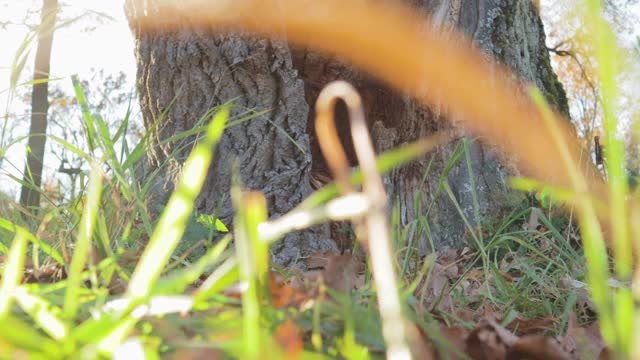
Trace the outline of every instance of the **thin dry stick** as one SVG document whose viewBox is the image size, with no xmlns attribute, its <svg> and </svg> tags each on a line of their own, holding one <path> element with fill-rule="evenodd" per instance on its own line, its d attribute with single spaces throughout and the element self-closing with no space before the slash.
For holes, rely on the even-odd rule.
<svg viewBox="0 0 640 360">
<path fill-rule="evenodd" d="M 360 96 L 351 85 L 343 81 L 336 81 L 326 86 L 319 95 L 316 105 L 316 131 L 321 149 L 343 195 L 353 192 L 349 179 L 349 168 L 344 151 L 338 137 L 333 116 L 335 103 L 339 99 L 344 100 L 348 109 L 354 146 L 359 164 L 363 173 L 363 190 L 369 199 L 371 206 L 364 220 L 369 239 L 369 250 L 372 263 L 372 269 L 377 291 L 377 299 L 382 321 L 382 329 L 387 349 L 387 359 L 411 359 L 411 353 L 407 343 L 405 322 L 398 293 L 389 228 L 385 209 L 387 200 L 381 177 L 376 170 L 375 156 L 365 119 Z M 360 235 L 363 231 L 357 231 Z"/>
<path fill-rule="evenodd" d="M 361 217 L 370 209 L 370 199 L 365 194 L 353 192 L 349 194 L 329 201 L 325 204 L 316 204 L 312 202 L 303 202 L 287 213 L 278 218 L 260 224 L 259 229 L 261 238 L 268 243 L 277 241 L 283 236 L 290 232 L 306 229 L 311 226 L 329 221 L 341 221 Z M 457 134 L 456 130 L 445 130 L 421 139 L 407 146 L 407 151 L 413 154 L 419 153 L 424 154 L 455 139 Z M 347 183 L 345 188 L 350 188 L 351 184 Z"/>
<path fill-rule="evenodd" d="M 370 199 L 365 195 L 353 192 L 348 195 L 343 196 L 311 209 L 296 209 L 280 217 L 270 221 L 264 222 L 259 225 L 259 231 L 262 240 L 266 242 L 271 243 L 279 240 L 288 233 L 305 229 L 317 224 L 325 223 L 329 221 L 343 221 L 364 216 L 370 210 Z"/>
</svg>

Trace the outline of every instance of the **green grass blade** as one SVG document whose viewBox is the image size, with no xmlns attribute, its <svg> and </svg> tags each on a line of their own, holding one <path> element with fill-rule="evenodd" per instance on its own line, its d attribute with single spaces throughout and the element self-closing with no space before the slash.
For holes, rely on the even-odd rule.
<svg viewBox="0 0 640 360">
<path fill-rule="evenodd" d="M 81 110 L 85 121 L 83 124 L 84 126 L 85 136 L 90 151 L 92 154 L 96 147 L 96 135 L 95 128 L 94 119 L 91 113 L 85 96 L 84 91 L 77 75 L 72 75 L 72 82 L 76 96 L 78 102 L 81 107 Z"/>
<path fill-rule="evenodd" d="M 100 203 L 102 188 L 102 170 L 97 162 L 92 162 L 92 170 L 89 179 L 89 187 L 86 202 L 80 224 L 79 232 L 72 261 L 69 268 L 68 279 L 68 284 L 65 295 L 64 304 L 64 315 L 66 319 L 75 319 L 79 305 L 79 296 L 83 270 L 87 262 L 98 211 L 100 207 Z"/>
<path fill-rule="evenodd" d="M 149 138 L 153 135 L 160 124 L 163 123 L 164 118 L 168 112 L 172 107 L 175 101 L 180 94 L 179 91 L 160 115 L 150 127 L 146 131 L 144 135 L 137 144 L 131 152 L 125 161 L 122 165 L 122 168 L 129 169 L 133 164 L 137 163 L 148 150 L 149 143 Z"/>
<path fill-rule="evenodd" d="M 596 210 L 589 194 L 588 186 L 577 165 L 576 161 L 572 158 L 560 131 L 556 124 L 553 113 L 537 88 L 532 88 L 530 92 L 533 100 L 542 113 L 542 117 L 549 129 L 554 142 L 559 146 L 561 160 L 567 167 L 572 185 L 576 193 L 576 206 L 579 216 L 579 222 L 588 269 L 588 280 L 592 298 L 597 307 L 602 335 L 607 343 L 617 348 L 617 340 L 613 306 L 607 282 L 609 276 L 607 251 Z"/>
<path fill-rule="evenodd" d="M 214 150 L 222 135 L 229 113 L 228 108 L 223 108 L 214 117 L 207 129 L 207 133 L 202 142 L 196 146 L 184 165 L 182 176 L 174 193 L 168 203 L 132 276 L 125 295 L 129 309 L 147 299 L 156 285 L 158 279 L 181 238 L 192 210 L 196 198 L 200 191 L 206 177 L 208 168 L 213 158 Z M 96 340 L 100 351 L 106 354 L 111 354 L 128 334 L 138 320 L 129 314 L 123 318 L 121 322 L 116 323 L 102 336 Z"/>
<path fill-rule="evenodd" d="M 10 148 L 16 144 L 24 142 L 22 141 L 30 137 L 30 135 L 26 135 L 17 138 L 13 140 L 8 144 L 0 149 L 0 158 L 4 158 L 6 153 Z"/>
<path fill-rule="evenodd" d="M 37 238 L 27 230 L 23 228 L 4 218 L 0 218 L 0 228 L 19 234 L 39 247 L 43 251 L 48 255 L 59 263 L 59 264 L 64 265 L 64 261 L 60 253 L 56 250 L 51 247 L 51 245 Z"/>
<path fill-rule="evenodd" d="M 151 290 L 178 243 L 184 231 L 188 218 L 192 211 L 194 202 L 202 187 L 216 146 L 221 136 L 230 111 L 224 107 L 214 118 L 208 128 L 206 136 L 201 143 L 197 145 L 185 163 L 180 181 L 175 192 L 170 199 L 132 277 L 127 290 L 127 296 L 133 300 L 144 298 L 150 295 Z"/>
<path fill-rule="evenodd" d="M 53 136 L 49 136 L 50 139 L 56 142 L 57 142 L 81 158 L 87 161 L 91 161 L 91 156 L 87 154 L 83 151 L 77 147 L 65 140 L 56 136 L 51 135 Z"/>
<path fill-rule="evenodd" d="M 17 232 L 13 239 L 11 247 L 3 273 L 2 278 L 2 284 L 0 288 L 0 319 L 6 318 L 10 312 L 16 290 L 22 279 L 27 247 L 27 240 L 23 232 Z"/>
<path fill-rule="evenodd" d="M 628 185 L 625 170 L 625 145 L 618 132 L 618 122 L 616 116 L 616 110 L 618 98 L 618 79 L 619 71 L 617 42 L 615 36 L 602 15 L 601 0 L 587 0 L 587 18 L 586 25 L 594 40 L 590 42 L 595 46 L 595 53 L 598 66 L 596 68 L 601 90 L 602 109 L 604 117 L 603 124 L 605 131 L 606 144 L 604 148 L 607 172 L 609 179 L 610 205 L 615 260 L 615 267 L 619 276 L 625 279 L 630 279 L 633 263 L 633 253 L 629 233 L 628 215 L 629 211 L 627 203 Z"/>
<path fill-rule="evenodd" d="M 214 270 L 196 292 L 195 297 L 195 303 L 201 303 L 213 295 L 223 290 L 234 283 L 238 282 L 239 278 L 239 269 L 237 265 L 236 257 L 231 257 L 226 260 Z"/>
<path fill-rule="evenodd" d="M 104 214 L 100 213 L 97 217 L 96 228 L 96 244 L 100 250 L 102 256 L 107 257 L 113 257 L 114 255 L 112 248 L 107 221 Z"/>
<path fill-rule="evenodd" d="M 17 83 L 26 63 L 29 56 L 29 49 L 28 49 L 30 45 L 37 35 L 37 32 L 33 31 L 26 35 L 15 54 L 11 67 L 10 84 L 10 88 L 12 92 L 16 89 Z"/>
<path fill-rule="evenodd" d="M 75 342 L 85 344 L 94 344 L 100 339 L 107 337 L 111 333 L 118 327 L 124 323 L 129 321 L 129 313 L 115 315 L 117 314 L 109 314 L 101 313 L 99 317 L 92 317 L 79 324 L 79 325 L 71 329 L 71 335 L 66 339 L 71 342 Z"/>
<path fill-rule="evenodd" d="M 379 173 L 383 175 L 396 168 L 403 166 L 433 150 L 437 147 L 453 139 L 454 133 L 445 131 L 416 141 L 412 143 L 390 150 L 380 155 L 376 161 L 376 166 Z M 315 192 L 295 208 L 298 209 L 306 209 L 313 208 L 330 200 L 339 195 L 338 189 L 336 183 L 331 183 Z M 358 169 L 351 177 L 351 183 L 355 185 L 362 185 L 362 173 Z"/>
<path fill-rule="evenodd" d="M 269 269 L 269 246 L 267 242 L 263 241 L 258 230 L 259 225 L 267 220 L 267 203 L 264 194 L 257 192 L 251 192 L 243 196 L 243 207 L 245 214 L 245 219 L 248 237 L 254 258 L 256 275 L 260 290 L 260 298 L 269 297 L 267 276 Z"/>
<path fill-rule="evenodd" d="M 53 359 L 62 358 L 61 347 L 55 342 L 43 336 L 30 325 L 14 317 L 7 317 L 2 320 L 2 326 L 0 326 L 0 338 L 3 342 L 7 342 L 20 349 L 28 351 L 31 358 Z"/>
<path fill-rule="evenodd" d="M 217 243 L 214 247 L 210 249 L 196 262 L 187 268 L 178 273 L 174 274 L 168 278 L 160 280 L 157 284 L 152 293 L 155 295 L 164 294 L 178 294 L 184 292 L 185 289 L 194 282 L 209 268 L 221 260 L 225 250 L 228 246 L 232 239 L 231 235 L 227 235 Z"/>
<path fill-rule="evenodd" d="M 50 309 L 53 308 L 52 304 L 43 299 L 33 295 L 29 294 L 27 290 L 23 287 L 19 287 L 15 294 L 16 301 L 25 312 L 30 315 L 34 322 L 50 336 L 59 341 L 64 339 L 67 335 L 67 325 L 59 319 Z"/>
<path fill-rule="evenodd" d="M 262 351 L 263 344 L 260 335 L 260 297 L 262 293 L 259 270 L 263 259 L 258 258 L 266 244 L 262 245 L 257 249 L 253 247 L 255 242 L 259 242 L 260 237 L 257 233 L 257 223 L 254 223 L 260 211 L 250 207 L 261 206 L 245 196 L 239 182 L 239 170 L 234 165 L 231 195 L 233 203 L 236 210 L 234 221 L 235 226 L 234 233 L 236 248 L 236 257 L 238 264 L 240 280 L 246 287 L 242 294 L 243 324 L 243 341 L 244 357 L 251 359 L 257 359 Z"/>
<path fill-rule="evenodd" d="M 469 177 L 469 181 L 473 202 L 473 208 L 475 220 L 476 225 L 477 235 L 481 244 L 484 244 L 482 226 L 482 219 L 480 215 L 480 208 L 477 194 L 476 189 L 475 178 L 473 170 L 471 157 L 469 147 L 470 142 L 466 137 L 463 141 L 463 145 L 464 153 L 467 165 L 467 169 Z"/>
</svg>

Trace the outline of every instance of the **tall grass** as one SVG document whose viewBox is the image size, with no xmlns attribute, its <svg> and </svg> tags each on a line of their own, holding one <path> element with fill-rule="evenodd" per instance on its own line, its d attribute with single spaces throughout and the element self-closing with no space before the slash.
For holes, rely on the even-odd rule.
<svg viewBox="0 0 640 360">
<path fill-rule="evenodd" d="M 632 352 L 634 308 L 630 285 L 614 292 L 605 284 L 610 275 L 605 240 L 613 251 L 616 276 L 629 280 L 633 263 L 633 247 L 629 237 L 629 212 L 627 202 L 628 191 L 624 175 L 624 150 L 617 134 L 615 117 L 616 87 L 615 43 L 610 30 L 601 15 L 600 1 L 587 0 L 585 22 L 588 26 L 596 53 L 604 107 L 607 145 L 609 183 L 603 184 L 590 162 L 585 169 L 576 167 L 581 149 L 571 131 L 536 97 L 531 102 L 527 90 L 515 96 L 513 84 L 509 84 L 503 71 L 487 65 L 476 51 L 458 45 L 466 42 L 442 38 L 408 9 L 383 3 L 361 4 L 329 0 L 312 7 L 298 2 L 240 1 L 212 6 L 196 1 L 180 8 L 181 14 L 192 23 L 238 27 L 269 35 L 276 29 L 286 29 L 290 41 L 341 56 L 398 88 L 414 94 L 427 105 L 444 104 L 454 112 L 462 115 L 464 126 L 492 140 L 517 156 L 521 168 L 551 186 L 572 190 L 574 196 L 564 197 L 577 207 L 589 270 L 589 284 L 600 315 L 604 337 L 617 354 L 629 356 Z M 161 8 L 152 16 L 134 17 L 134 24 L 143 32 L 180 26 L 180 22 L 169 21 L 165 11 L 175 11 L 174 7 Z M 420 91 L 426 82 L 438 91 Z M 551 161 L 559 154 L 564 161 Z M 131 1 L 132 7 L 136 10 L 136 1 Z"/>
<path fill-rule="evenodd" d="M 195 127 L 200 130 L 174 136 L 176 142 L 191 134 L 201 136 L 185 164 L 180 182 L 156 224 L 151 224 L 144 199 L 148 190 L 148 182 L 137 188 L 136 169 L 147 146 L 146 138 L 131 149 L 125 140 L 127 117 L 113 135 L 101 117 L 91 114 L 78 80 L 73 78 L 77 99 L 83 110 L 86 142 L 91 145 L 88 152 L 58 138 L 52 139 L 92 163 L 86 195 L 81 195 L 82 212 L 75 211 L 76 199 L 70 199 L 69 207 L 56 209 L 44 215 L 42 227 L 53 223 L 78 229 L 77 234 L 71 236 L 72 257 L 64 256 L 47 242 L 18 225 L 21 220 L 0 219 L 0 224 L 5 231 L 16 234 L 11 247 L 1 249 L 8 254 L 0 289 L 2 322 L 26 330 L 22 333 L 2 332 L 1 354 L 9 354 L 24 351 L 35 357 L 62 358 L 79 354 L 84 358 L 112 354 L 133 343 L 152 352 L 160 351 L 146 342 L 149 337 L 142 336 L 131 338 L 131 334 L 146 316 L 165 316 L 172 313 L 220 308 L 221 291 L 237 281 L 248 285 L 242 299 L 243 309 L 241 319 L 243 327 L 227 329 L 228 334 L 242 334 L 241 346 L 226 341 L 220 348 L 242 357 L 256 358 L 266 351 L 276 351 L 270 333 L 264 331 L 265 305 L 270 301 L 268 247 L 289 231 L 332 219 L 345 219 L 362 213 L 367 208 L 357 207 L 354 214 L 342 210 L 351 199 L 336 199 L 335 185 L 318 192 L 291 214 L 295 217 L 310 216 L 311 222 L 304 224 L 287 222 L 287 216 L 274 222 L 266 222 L 266 204 L 262 193 L 244 193 L 239 183 L 234 186 L 232 195 L 236 212 L 234 236 L 235 248 L 229 250 L 231 236 L 223 237 L 199 259 L 185 268 L 171 263 L 174 253 L 188 225 L 194 201 L 200 190 L 216 145 L 225 127 L 236 125 L 247 118 L 228 121 L 230 106 L 211 109 Z M 21 284 L 22 273 L 39 269 L 25 268 L 25 255 L 41 251 L 64 267 L 65 278 L 53 277 L 38 285 Z M 450 136 L 440 135 L 382 155 L 378 165 L 379 171 L 385 172 L 429 151 Z M 145 234 L 136 227 L 137 218 L 152 227 L 148 244 L 134 238 Z M 362 351 L 351 337 L 340 347 L 345 354 Z M 191 284 L 206 275 L 206 279 L 192 296 L 182 296 Z M 123 263 L 127 252 L 137 251 L 133 270 Z M 113 286 L 121 283 L 123 297 L 113 298 Z M 351 181 L 362 182 L 362 176 L 356 172 Z M 58 243 L 56 247 L 66 253 L 66 244 Z M 162 277 L 167 268 L 177 269 Z M 210 221 L 208 226 L 215 227 L 219 221 Z M 135 249 L 144 244 L 142 254 Z M 116 152 L 117 142 L 122 147 Z M 208 118 L 211 124 L 203 126 Z"/>
<path fill-rule="evenodd" d="M 194 204 L 225 126 L 232 126 L 250 118 L 229 119 L 229 105 L 211 109 L 194 128 L 167 140 L 176 142 L 192 135 L 199 138 L 183 169 L 178 186 L 157 222 L 150 218 L 146 200 L 154 174 L 138 188 L 137 167 L 149 145 L 146 137 L 131 149 L 125 138 L 128 117 L 113 134 L 101 118 L 93 115 L 75 78 L 76 96 L 83 111 L 88 153 L 61 139 L 51 138 L 93 164 L 80 212 L 71 207 L 52 210 L 50 217 L 67 228 L 71 246 L 32 234 L 15 219 L 0 219 L 0 229 L 13 240 L 0 248 L 6 255 L 0 288 L 0 355 L 28 354 L 32 358 L 97 358 L 136 348 L 153 358 L 159 354 L 178 354 L 180 349 L 203 346 L 221 353 L 242 358 L 259 358 L 272 351 L 275 356 L 289 356 L 275 337 L 291 317 L 311 333 L 311 346 L 297 351 L 296 356 L 328 355 L 362 359 L 385 350 L 389 336 L 379 331 L 386 323 L 411 328 L 400 319 L 381 318 L 374 303 L 375 290 L 370 286 L 343 295 L 323 288 L 334 300 L 313 299 L 307 308 L 275 309 L 270 281 L 269 247 L 287 233 L 319 223 L 368 216 L 371 200 L 359 193 L 341 197 L 336 183 L 319 190 L 282 218 L 268 221 L 264 194 L 244 191 L 236 176 L 232 192 L 235 214 L 233 235 L 220 236 L 194 263 L 175 253 L 188 227 Z M 606 27 L 600 16 L 599 1 L 590 0 L 587 8 L 595 36 L 605 107 L 609 185 L 583 175 L 590 172 L 576 166 L 577 144 L 536 91 L 522 92 L 523 100 L 513 100 L 512 85 L 501 82 L 487 90 L 493 68 L 480 61 L 477 53 L 453 45 L 428 32 L 415 33 L 419 19 L 404 9 L 327 0 L 322 4 L 324 12 L 293 2 L 286 3 L 287 17 L 273 13 L 274 2 L 262 0 L 180 8 L 183 17 L 206 23 L 242 26 L 263 33 L 283 21 L 293 40 L 344 56 L 397 87 L 419 94 L 426 105 L 439 100 L 467 116 L 466 126 L 517 153 L 524 161 L 521 165 L 540 180 L 515 180 L 517 187 L 533 190 L 549 189 L 556 199 L 577 208 L 590 290 L 606 342 L 620 359 L 638 355 L 636 308 L 633 245 L 629 231 L 628 193 L 622 173 L 623 150 L 615 134 L 615 66 Z M 490 303 L 503 305 L 505 321 L 528 310 L 540 316 L 529 297 L 541 296 L 545 309 L 562 319 L 562 329 L 579 295 L 552 285 L 578 268 L 582 258 L 544 213 L 529 208 L 511 213 L 489 235 L 474 192 L 473 220 L 458 208 L 477 250 L 465 272 L 481 262 L 486 283 L 494 279 L 496 291 L 482 294 Z M 431 237 L 427 210 L 405 229 L 394 228 L 396 245 L 407 239 L 410 244 L 401 263 L 399 298 L 403 305 L 403 315 L 425 332 L 437 348 L 455 352 L 441 334 L 431 312 L 424 312 L 414 291 L 435 272 L 432 256 L 418 268 L 410 242 L 424 235 Z M 376 159 L 377 172 L 384 173 L 430 151 L 452 137 L 446 133 L 392 150 Z M 28 254 L 44 254 L 65 269 L 66 278 L 49 277 L 49 283 L 27 284 L 22 282 Z M 506 252 L 534 253 L 535 260 L 522 260 L 522 281 L 514 285 L 505 280 L 499 264 Z M 446 179 L 447 171 L 464 160 L 473 184 L 467 140 L 462 140 L 441 177 L 437 194 L 447 195 L 457 205 Z M 513 229 L 513 224 L 534 212 L 548 230 L 545 234 Z M 138 25 L 149 28 L 165 28 L 177 25 L 162 16 L 161 11 L 139 20 Z M 442 91 L 437 99 L 418 91 L 426 79 Z M 447 321 L 463 321 L 438 309 L 443 292 L 431 310 Z M 549 250 L 537 249 L 531 242 L 547 236 L 553 239 Z M 613 274 L 624 284 L 614 291 L 607 284 Z M 233 284 L 240 284 L 240 298 L 223 291 Z M 363 183 L 363 173 L 357 172 L 347 180 L 352 184 Z M 607 240 L 613 252 L 613 272 L 607 252 Z M 195 333 L 191 337 L 171 330 L 179 328 Z M 127 264 L 127 251 L 134 251 L 134 262 Z M 559 157 L 561 161 L 543 162 L 539 159 Z M 388 53 L 388 60 L 370 55 Z M 491 104 L 486 104 L 487 91 L 492 94 Z M 74 248 L 70 261 L 66 249 Z M 545 182 L 553 174 L 557 182 Z M 396 255 L 390 249 L 381 256 Z"/>
</svg>

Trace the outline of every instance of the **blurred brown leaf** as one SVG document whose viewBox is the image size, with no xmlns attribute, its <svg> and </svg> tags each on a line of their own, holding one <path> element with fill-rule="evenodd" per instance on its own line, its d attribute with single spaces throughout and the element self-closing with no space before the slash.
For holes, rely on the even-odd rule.
<svg viewBox="0 0 640 360">
<path fill-rule="evenodd" d="M 293 286 L 278 272 L 272 271 L 269 275 L 269 287 L 271 294 L 272 305 L 278 309 L 290 306 L 300 306 L 305 302 L 313 298 L 313 294 L 303 292 Z"/>
<path fill-rule="evenodd" d="M 474 359 L 506 359 L 508 349 L 518 341 L 518 338 L 506 329 L 491 320 L 485 320 L 470 333 L 466 341 L 466 345 L 467 353 Z"/>
<path fill-rule="evenodd" d="M 300 359 L 304 345 L 298 326 L 293 321 L 289 319 L 278 326 L 275 332 L 275 338 L 284 350 L 285 358 L 289 360 Z"/>
<path fill-rule="evenodd" d="M 559 343 L 554 338 L 537 335 L 528 335 L 517 340 L 515 344 L 509 349 L 506 358 L 508 360 L 528 359 L 529 360 L 572 360 L 572 357 L 564 351 Z"/>
<path fill-rule="evenodd" d="M 544 332 L 553 330 L 556 324 L 557 320 L 552 316 L 540 317 L 529 319 L 525 319 L 519 314 L 505 327 L 519 336 L 539 334 Z"/>
<path fill-rule="evenodd" d="M 448 343 L 449 347 L 444 349 L 446 352 L 446 356 L 441 356 L 444 354 L 440 354 L 440 358 L 448 358 L 454 360 L 461 359 L 457 354 L 455 350 L 465 352 L 466 346 L 466 341 L 469 335 L 470 330 L 460 326 L 448 327 L 441 326 L 441 334 Z"/>
<path fill-rule="evenodd" d="M 429 275 L 425 277 L 416 289 L 416 297 L 422 300 L 423 305 L 430 309 L 434 310 L 435 306 L 439 310 L 450 313 L 454 313 L 455 311 L 453 304 L 453 300 L 450 291 L 451 290 L 449 281 L 450 279 L 443 267 L 438 263 L 434 263 L 433 268 Z"/>
<path fill-rule="evenodd" d="M 335 252 L 313 253 L 306 261 L 307 267 L 312 268 L 321 269 L 320 274 L 326 286 L 340 292 L 344 292 L 348 290 L 361 288 L 364 284 L 364 277 L 360 275 L 365 271 L 365 265 L 362 260 L 357 257 L 347 253 L 341 255 Z"/>
<path fill-rule="evenodd" d="M 562 348 L 576 359 L 590 358 L 592 359 L 608 357 L 608 353 L 601 335 L 598 321 L 594 322 L 586 327 L 581 327 L 575 314 L 571 312 L 569 315 L 567 331 L 561 342 Z"/>
</svg>

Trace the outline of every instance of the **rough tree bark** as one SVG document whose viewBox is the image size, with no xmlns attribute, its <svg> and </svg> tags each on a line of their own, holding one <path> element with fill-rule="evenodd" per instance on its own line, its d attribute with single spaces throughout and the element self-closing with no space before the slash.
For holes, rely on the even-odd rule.
<svg viewBox="0 0 640 360">
<path fill-rule="evenodd" d="M 328 58 L 309 49 L 290 47 L 285 40 L 256 39 L 236 33 L 212 34 L 200 29 L 186 27 L 177 32 L 137 33 L 138 86 L 145 124 L 150 130 L 163 112 L 167 111 L 153 137 L 156 144 L 178 132 L 190 129 L 209 108 L 232 100 L 243 109 L 272 110 L 267 114 L 228 129 L 219 147 L 219 153 L 197 205 L 199 210 L 212 213 L 223 199 L 221 218 L 229 220 L 232 212 L 228 199 L 231 159 L 238 159 L 243 180 L 249 188 L 263 191 L 267 197 L 271 216 L 279 216 L 291 209 L 310 193 L 309 177 L 326 172 L 313 132 L 313 105 L 321 88 L 334 79 L 347 79 L 361 91 L 369 124 L 378 151 L 389 149 L 453 125 L 441 117 L 442 109 L 425 109 L 409 97 L 398 93 L 337 59 Z M 568 115 L 566 96 L 551 67 L 546 49 L 543 25 L 532 2 L 516 0 L 404 0 L 432 16 L 433 22 L 444 31 L 454 27 L 463 32 L 489 55 L 506 64 L 525 80 L 536 85 L 557 109 Z M 391 203 L 399 207 L 401 225 L 409 224 L 430 209 L 427 218 L 430 230 L 417 234 L 421 251 L 429 251 L 431 242 L 437 247 L 462 245 L 466 226 L 451 198 L 444 192 L 437 192 L 440 176 L 451 158 L 455 143 L 437 150 L 432 156 L 395 171 L 385 178 Z M 469 143 L 469 166 L 464 159 L 445 176 L 456 201 L 468 219 L 475 222 L 469 167 L 472 172 L 481 216 L 491 218 L 520 199 L 506 187 L 507 170 L 496 156 L 480 139 Z M 311 230 L 289 235 L 271 251 L 276 262 L 286 265 L 314 251 L 335 248 L 336 233 L 328 226 L 318 226 Z M 164 204 L 183 160 L 190 149 L 179 144 L 155 146 L 148 157 L 149 172 L 165 169 L 156 178 L 156 202 Z M 347 127 L 339 127 L 341 137 L 349 149 L 350 144 Z M 336 111 L 339 124 L 346 124 L 344 108 Z M 349 160 L 354 160 L 353 152 L 348 150 Z M 424 176 L 430 162 L 428 177 Z"/>
</svg>

